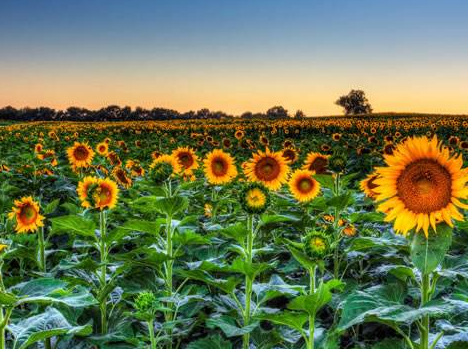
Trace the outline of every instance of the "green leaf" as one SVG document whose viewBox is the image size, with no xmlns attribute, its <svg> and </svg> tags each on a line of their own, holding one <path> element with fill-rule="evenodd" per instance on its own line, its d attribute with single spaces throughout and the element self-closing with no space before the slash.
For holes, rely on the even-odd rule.
<svg viewBox="0 0 468 349">
<path fill-rule="evenodd" d="M 327 205 L 333 207 L 337 208 L 340 211 L 344 209 L 346 207 L 352 204 L 353 200 L 353 198 L 351 192 L 346 192 L 346 193 L 336 196 L 333 197 L 327 201 Z"/>
<path fill-rule="evenodd" d="M 13 349 L 24 349 L 33 344 L 43 340 L 54 336 L 69 335 L 86 336 L 92 333 L 92 325 L 79 326 L 75 326 L 69 323 L 66 319 L 57 309 L 49 307 L 44 313 L 22 320 L 15 324 L 9 324 L 8 329 L 13 333 L 14 340 Z"/>
<path fill-rule="evenodd" d="M 427 240 L 423 233 L 414 233 L 411 245 L 411 258 L 414 265 L 418 268 L 420 272 L 426 275 L 434 271 L 443 260 L 452 243 L 452 228 L 445 224 L 439 224 L 437 228 L 437 232 L 434 232 L 432 228 L 429 229 L 429 235 Z"/>
<path fill-rule="evenodd" d="M 212 276 L 207 272 L 202 270 L 177 270 L 176 273 L 180 276 L 204 282 L 219 289 L 223 290 L 226 294 L 230 294 L 234 291 L 236 287 L 241 281 L 240 279 L 234 277 L 230 277 L 226 279 L 217 279 Z"/>
<path fill-rule="evenodd" d="M 448 316 L 453 313 L 455 314 L 466 310 L 466 305 L 460 303 L 456 301 L 446 300 L 434 300 L 427 303 L 422 307 L 418 308 L 414 308 L 404 303 L 407 294 L 403 285 L 399 284 L 387 284 L 374 286 L 363 291 L 356 291 L 346 298 L 341 306 L 343 310 L 340 321 L 338 325 L 338 331 L 343 331 L 354 325 L 369 322 L 377 322 L 409 325 L 420 319 L 425 315 L 429 315 L 434 318 Z"/>
<path fill-rule="evenodd" d="M 153 235 L 158 235 L 161 227 L 161 221 L 148 221 L 136 219 L 132 219 L 127 221 L 122 225 L 117 228 L 120 229 L 128 231 L 134 231 L 147 233 Z"/>
<path fill-rule="evenodd" d="M 186 246 L 193 245 L 209 245 L 211 241 L 207 238 L 193 231 L 194 230 L 187 229 L 182 232 L 178 233 L 175 234 L 173 238 L 174 242 L 180 245 Z"/>
<path fill-rule="evenodd" d="M 187 197 L 175 196 L 167 198 L 165 197 L 147 196 L 145 197 L 141 197 L 132 202 L 132 207 L 136 208 L 142 212 L 150 212 L 155 211 L 159 213 L 164 214 L 168 216 L 173 217 L 177 214 L 185 210 L 188 206 L 188 201 Z"/>
<path fill-rule="evenodd" d="M 96 237 L 95 231 L 97 228 L 96 224 L 94 221 L 86 219 L 84 217 L 73 215 L 67 215 L 49 219 L 52 223 L 52 227 L 54 232 L 61 232 L 74 234 L 86 237 Z"/>
<path fill-rule="evenodd" d="M 216 334 L 217 335 L 212 335 L 198 340 L 190 343 L 187 347 L 187 349 L 232 349 L 232 344 L 228 341 L 224 340 L 220 335 Z"/>
<path fill-rule="evenodd" d="M 269 321 L 279 325 L 287 326 L 300 332 L 303 331 L 304 326 L 308 319 L 308 314 L 299 312 L 284 311 L 280 313 L 270 314 L 262 314 L 254 317 L 257 319 Z"/>
<path fill-rule="evenodd" d="M 60 199 L 56 199 L 52 201 L 44 208 L 44 214 L 47 215 L 48 215 L 54 212 L 57 208 L 60 202 Z"/>
<path fill-rule="evenodd" d="M 221 230 L 220 229 L 220 233 L 231 238 L 235 239 L 238 243 L 242 245 L 243 244 L 248 233 L 248 231 L 245 224 L 241 222 L 239 222 L 235 224 Z"/>
<path fill-rule="evenodd" d="M 258 322 L 254 322 L 247 326 L 243 327 L 238 327 L 234 319 L 228 316 L 222 315 L 224 316 L 216 316 L 207 320 L 206 323 L 208 327 L 212 329 L 215 328 L 220 328 L 227 337 L 231 337 L 240 336 L 251 332 L 258 326 Z"/>
<path fill-rule="evenodd" d="M 315 316 L 319 310 L 327 304 L 332 300 L 332 290 L 338 289 L 338 290 L 343 288 L 344 284 L 340 281 L 336 279 L 333 279 L 325 283 L 322 281 L 317 289 L 314 294 L 306 295 L 302 295 L 295 298 L 288 304 L 288 308 L 292 310 L 303 311 L 307 312 L 310 316 Z"/>
<path fill-rule="evenodd" d="M 270 224 L 286 222 L 290 222 L 297 221 L 299 220 L 295 217 L 290 215 L 285 215 L 273 214 L 275 215 L 269 214 L 263 214 L 259 217 L 263 225 Z"/>
<path fill-rule="evenodd" d="M 71 307 L 85 307 L 96 304 L 96 301 L 86 288 L 80 285 L 69 288 L 66 282 L 55 279 L 44 278 L 34 280 L 19 284 L 11 288 L 9 293 L 6 295 L 10 298 L 4 298 L 5 293 L 1 293 L 0 301 L 7 301 L 9 305 L 18 306 L 23 304 L 32 303 L 46 304 L 57 303 L 64 304 Z M 12 298 L 13 295 L 16 299 L 14 304 L 11 304 Z"/>
<path fill-rule="evenodd" d="M 291 246 L 293 245 L 288 245 L 287 247 L 295 259 L 307 270 L 313 269 L 317 264 L 317 261 L 310 258 L 303 252 L 295 247 Z"/>
</svg>

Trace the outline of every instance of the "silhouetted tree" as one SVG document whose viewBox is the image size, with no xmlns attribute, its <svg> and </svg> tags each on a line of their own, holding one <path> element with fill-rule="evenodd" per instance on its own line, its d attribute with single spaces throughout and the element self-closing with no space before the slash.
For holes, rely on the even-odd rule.
<svg viewBox="0 0 468 349">
<path fill-rule="evenodd" d="M 303 111 L 301 110 L 297 110 L 295 114 L 294 113 L 294 118 L 299 119 L 304 118 L 306 117 Z"/>
<path fill-rule="evenodd" d="M 366 96 L 365 95 L 364 91 L 360 90 L 351 90 L 348 94 L 341 97 L 334 103 L 344 108 L 345 115 L 349 115 L 368 114 L 372 113 L 372 108 Z"/>
<path fill-rule="evenodd" d="M 281 106 L 275 106 L 267 110 L 266 115 L 269 118 L 273 119 L 288 118 L 288 113 L 286 109 Z"/>
</svg>

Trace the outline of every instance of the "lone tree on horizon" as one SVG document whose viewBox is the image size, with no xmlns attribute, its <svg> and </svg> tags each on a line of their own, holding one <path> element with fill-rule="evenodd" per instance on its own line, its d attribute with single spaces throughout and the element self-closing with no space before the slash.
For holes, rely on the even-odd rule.
<svg viewBox="0 0 468 349">
<path fill-rule="evenodd" d="M 372 108 L 366 96 L 365 95 L 364 91 L 360 90 L 351 90 L 348 94 L 341 97 L 334 103 L 344 108 L 345 115 L 351 115 L 368 114 L 372 113 Z"/>
</svg>

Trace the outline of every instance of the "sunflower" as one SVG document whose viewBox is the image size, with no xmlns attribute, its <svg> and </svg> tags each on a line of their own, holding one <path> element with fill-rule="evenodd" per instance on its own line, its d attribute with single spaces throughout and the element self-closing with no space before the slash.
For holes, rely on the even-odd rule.
<svg viewBox="0 0 468 349">
<path fill-rule="evenodd" d="M 290 191 L 298 202 L 308 202 L 314 199 L 318 194 L 320 190 L 320 185 L 313 177 L 314 173 L 310 171 L 306 170 L 299 170 L 294 171 L 289 181 L 289 187 Z"/>
<path fill-rule="evenodd" d="M 151 178 L 156 182 L 161 182 L 167 179 L 172 175 L 177 174 L 181 172 L 181 167 L 175 157 L 171 155 L 163 154 L 158 157 L 151 162 L 149 173 Z"/>
<path fill-rule="evenodd" d="M 323 259 L 328 253 L 330 248 L 330 244 L 328 236 L 325 233 L 313 230 L 308 233 L 307 234 L 304 239 L 304 251 L 310 258 L 317 259 Z"/>
<path fill-rule="evenodd" d="M 116 166 L 112 171 L 112 175 L 113 177 L 117 182 L 119 184 L 125 188 L 130 188 L 132 184 L 132 180 L 127 174 L 126 170 L 120 166 Z"/>
<path fill-rule="evenodd" d="M 20 233 L 24 233 L 33 232 L 37 231 L 39 227 L 43 227 L 44 225 L 43 221 L 45 217 L 40 215 L 40 211 L 39 204 L 33 200 L 31 196 L 27 197 L 24 197 L 19 200 L 15 200 L 12 210 L 8 215 L 9 219 L 17 221 L 16 222 L 15 232 Z"/>
<path fill-rule="evenodd" d="M 393 155 L 385 156 L 385 163 L 389 166 L 377 168 L 376 172 L 380 177 L 373 182 L 378 186 L 373 190 L 377 193 L 377 201 L 384 201 L 378 206 L 378 210 L 387 214 L 385 221 L 394 221 L 394 228 L 396 232 L 405 234 L 414 228 L 416 232 L 423 230 L 427 238 L 430 225 L 436 232 L 436 223 L 444 221 L 453 228 L 452 219 L 463 221 L 463 215 L 459 212 L 457 206 L 467 210 L 468 206 L 459 200 L 468 198 L 468 188 L 465 184 L 468 180 L 468 169 L 462 169 L 463 163 L 461 156 L 450 156 L 448 149 L 442 147 L 435 136 L 430 140 L 424 136 L 410 138 L 396 147 Z"/>
<path fill-rule="evenodd" d="M 217 185 L 229 183 L 233 178 L 237 176 L 237 171 L 234 158 L 229 154 L 219 149 L 216 149 L 208 153 L 204 161 L 204 171 L 208 181 L 210 184 Z"/>
<path fill-rule="evenodd" d="M 189 147 L 179 147 L 173 151 L 172 154 L 173 157 L 176 158 L 181 167 L 183 171 L 187 174 L 192 171 L 198 169 L 199 166 L 198 161 L 198 157 L 195 153 L 193 149 Z"/>
<path fill-rule="evenodd" d="M 305 170 L 313 171 L 317 174 L 323 174 L 327 172 L 328 162 L 328 160 L 329 156 L 314 152 L 310 152 L 308 155 L 302 168 Z"/>
<path fill-rule="evenodd" d="M 0 253 L 3 253 L 9 246 L 6 244 L 0 244 Z"/>
<path fill-rule="evenodd" d="M 253 158 L 246 163 L 245 174 L 250 181 L 257 181 L 263 183 L 269 190 L 278 190 L 282 184 L 286 182 L 290 170 L 285 159 L 283 157 L 281 152 L 271 152 L 267 147 L 265 152 L 259 151 L 255 154 L 253 154 Z"/>
<path fill-rule="evenodd" d="M 119 191 L 116 182 L 115 182 L 107 178 L 103 179 L 87 176 L 79 184 L 77 190 L 79 197 L 82 202 L 82 206 L 88 208 L 93 207 L 101 210 L 106 209 L 111 209 L 115 207 L 117 202 Z"/>
<path fill-rule="evenodd" d="M 244 131 L 240 130 L 236 130 L 235 134 L 235 138 L 239 140 L 241 140 L 245 135 Z"/>
<path fill-rule="evenodd" d="M 266 211 L 270 203 L 270 195 L 268 189 L 264 185 L 260 183 L 254 182 L 249 184 L 245 186 L 241 194 L 240 200 L 242 208 L 249 214 L 260 214 Z"/>
<path fill-rule="evenodd" d="M 292 147 L 287 147 L 289 148 L 284 148 L 282 151 L 282 155 L 288 162 L 288 164 L 294 164 L 298 159 L 298 155 L 296 150 Z"/>
<path fill-rule="evenodd" d="M 43 145 L 41 143 L 37 143 L 34 148 L 34 150 L 37 154 L 38 153 L 42 152 L 43 148 Z"/>
<path fill-rule="evenodd" d="M 88 167 L 91 163 L 93 159 L 94 155 L 94 151 L 87 143 L 83 143 L 75 142 L 74 145 L 67 150 L 67 154 L 70 164 L 75 168 L 79 168 Z"/>
<path fill-rule="evenodd" d="M 104 142 L 100 142 L 96 147 L 96 150 L 98 154 L 102 156 L 106 156 L 108 155 L 108 151 L 109 147 L 108 143 Z"/>
<path fill-rule="evenodd" d="M 363 191 L 366 196 L 372 199 L 376 199 L 377 193 L 373 190 L 379 185 L 375 184 L 375 180 L 379 177 L 378 174 L 372 173 L 373 174 L 368 174 L 367 177 L 360 182 L 360 189 Z"/>
<path fill-rule="evenodd" d="M 77 193 L 83 207 L 87 208 L 91 208 L 91 204 L 88 198 L 88 193 L 90 189 L 90 187 L 97 185 L 98 179 L 99 178 L 88 176 L 86 176 L 83 180 L 78 183 L 77 189 Z"/>
</svg>

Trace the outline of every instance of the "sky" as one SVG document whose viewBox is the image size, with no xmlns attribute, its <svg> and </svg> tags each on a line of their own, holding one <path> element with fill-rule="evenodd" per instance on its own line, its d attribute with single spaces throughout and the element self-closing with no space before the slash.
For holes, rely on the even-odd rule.
<svg viewBox="0 0 468 349">
<path fill-rule="evenodd" d="M 468 114 L 468 0 L 152 0 L 0 0 L 0 106 L 29 107 L 47 106 L 59 109 L 76 106 L 94 109 L 113 104 L 135 107 L 163 107 L 184 111 L 201 109 L 220 110 L 237 115 L 246 111 L 261 112 L 275 105 L 282 105 L 292 113 L 301 108 L 308 116 L 341 114 L 341 109 L 334 104 L 337 98 L 353 89 L 363 89 L 376 112 L 419 112 Z"/>
</svg>

